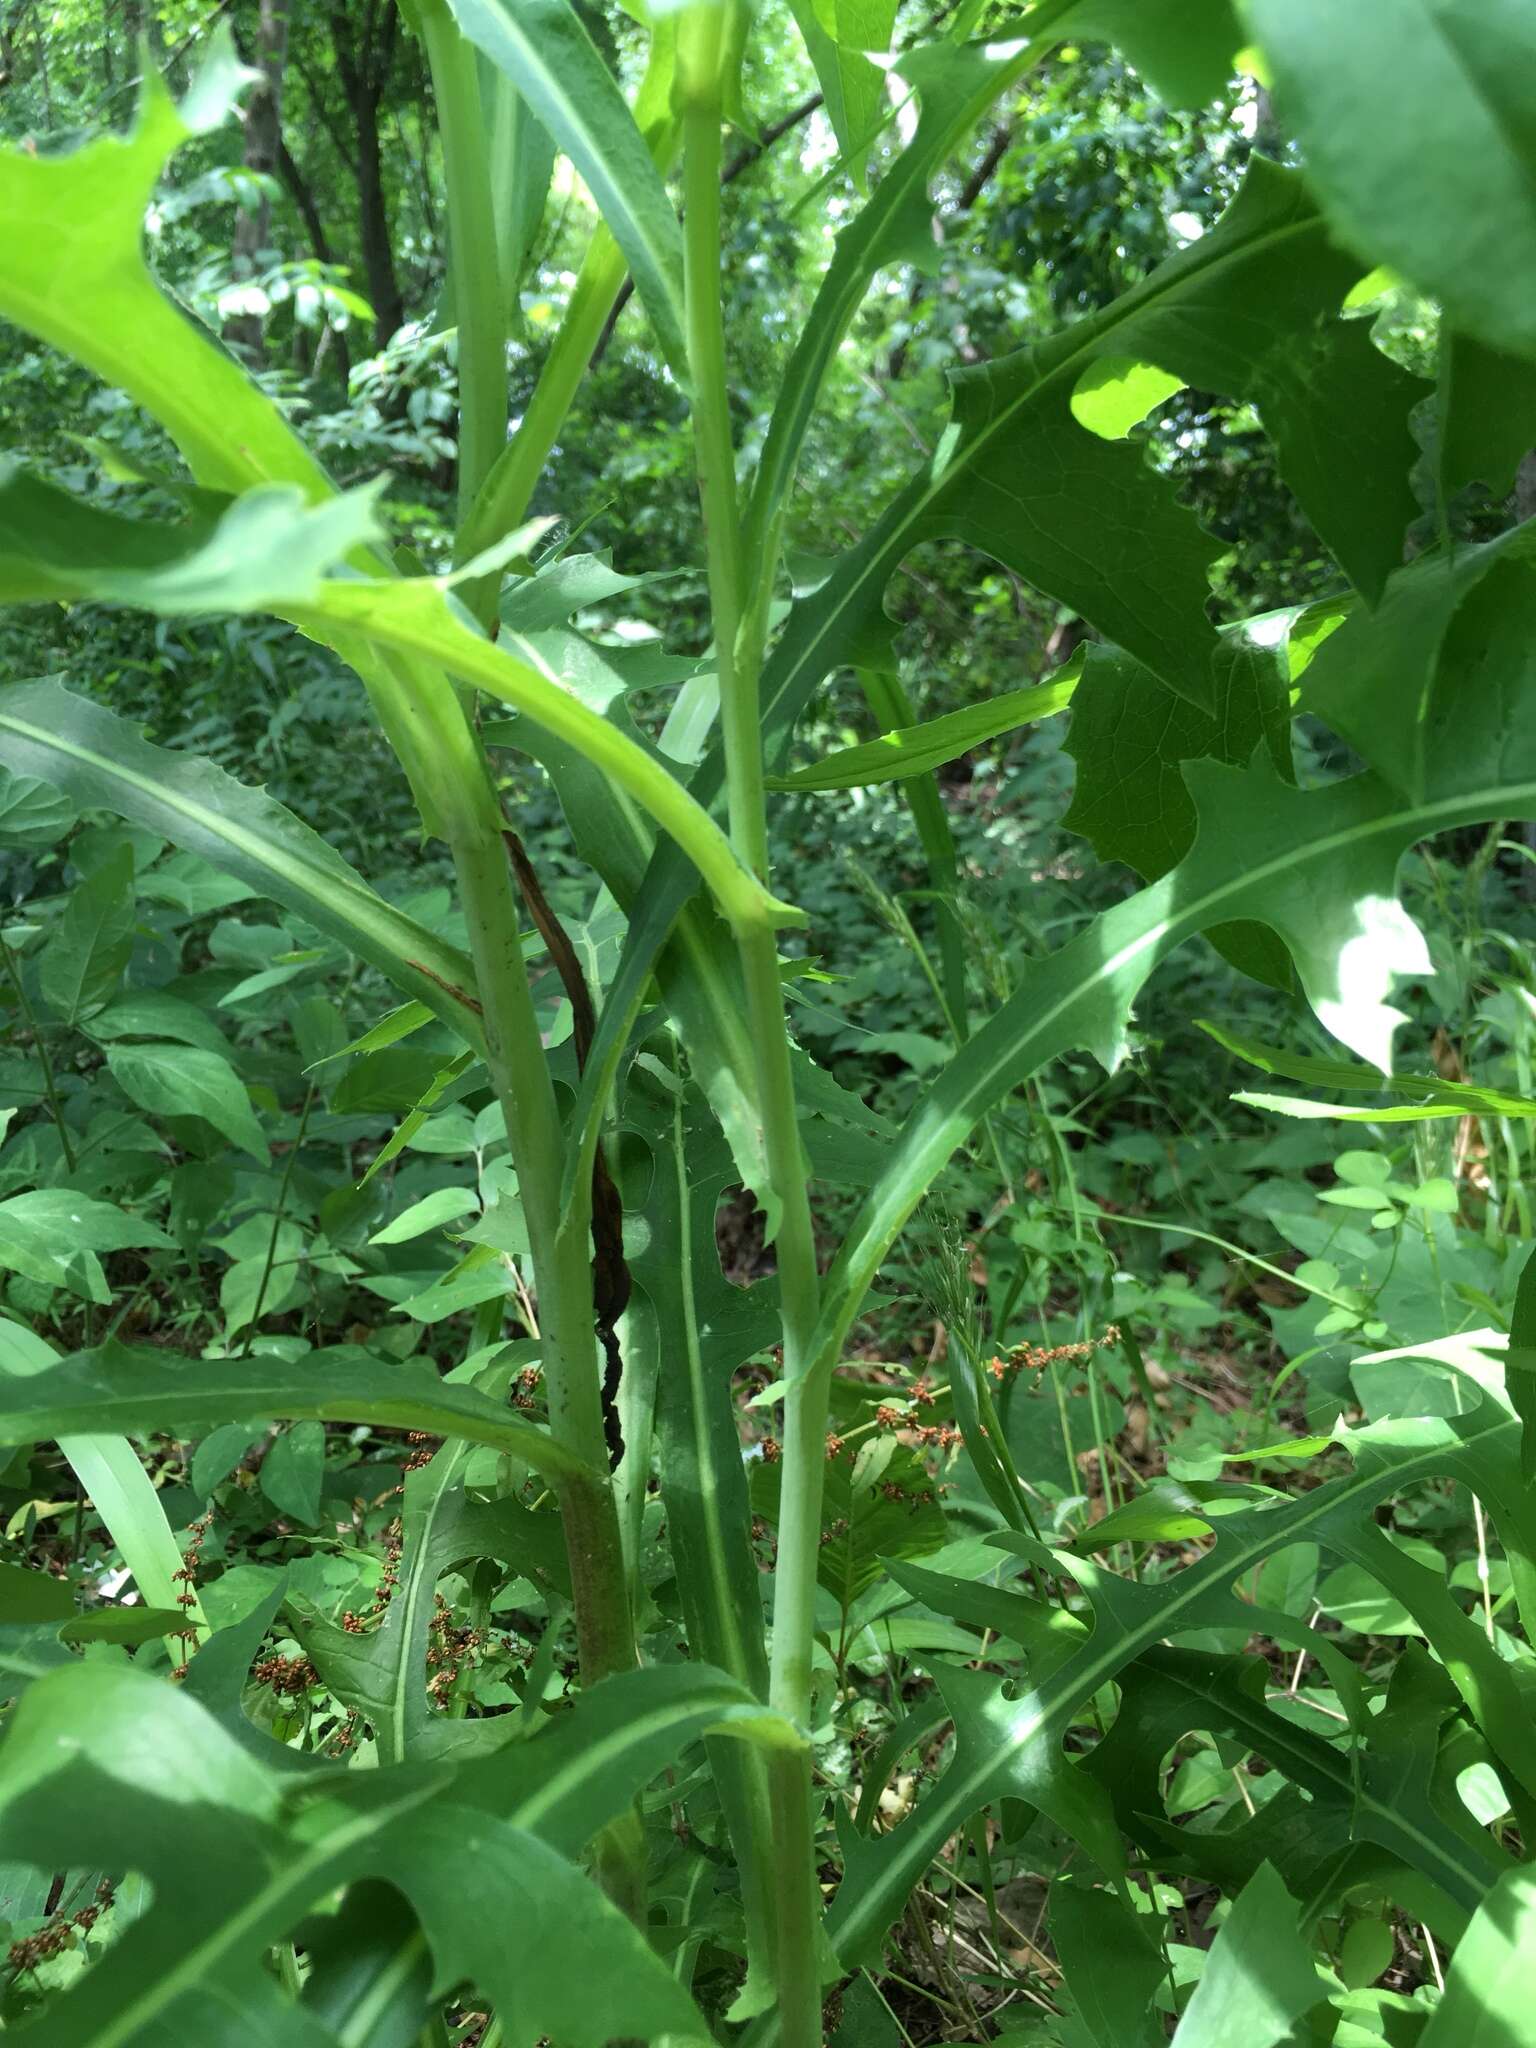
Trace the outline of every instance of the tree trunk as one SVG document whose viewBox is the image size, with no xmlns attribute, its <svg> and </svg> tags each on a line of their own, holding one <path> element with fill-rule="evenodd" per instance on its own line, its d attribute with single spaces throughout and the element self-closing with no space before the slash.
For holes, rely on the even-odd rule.
<svg viewBox="0 0 1536 2048">
<path fill-rule="evenodd" d="M 279 138 L 277 171 L 300 217 L 316 261 L 327 267 L 335 263 L 334 252 L 312 192 L 303 172 L 284 139 Z M 350 374 L 350 354 L 345 330 L 332 328 L 329 345 L 335 352 L 343 386 L 348 382 Z"/>
<path fill-rule="evenodd" d="M 257 54 L 260 77 L 254 85 L 245 112 L 245 169 L 267 180 L 277 175 L 282 147 L 281 124 L 282 83 L 288 40 L 288 0 L 260 0 Z M 271 246 L 271 202 L 264 188 L 255 207 L 238 213 L 233 244 L 233 271 L 238 282 L 254 276 L 261 253 Z M 225 340 L 254 357 L 260 357 L 265 322 L 260 312 L 250 311 L 233 315 L 224 325 Z"/>
<path fill-rule="evenodd" d="M 381 350 L 406 319 L 403 298 L 394 265 L 391 230 L 385 201 L 378 121 L 379 97 L 366 91 L 355 99 L 352 109 L 357 139 L 357 178 L 360 212 L 360 236 L 367 295 L 375 315 L 375 346 Z"/>
</svg>

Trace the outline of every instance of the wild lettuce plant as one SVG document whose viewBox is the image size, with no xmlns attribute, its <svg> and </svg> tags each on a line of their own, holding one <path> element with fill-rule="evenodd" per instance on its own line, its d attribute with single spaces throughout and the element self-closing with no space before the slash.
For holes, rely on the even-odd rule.
<svg viewBox="0 0 1536 2048">
<path fill-rule="evenodd" d="M 378 894 L 314 829 L 211 762 L 156 744 L 60 676 L 0 688 L 0 765 L 80 807 L 110 811 L 206 861 L 383 973 L 403 1003 L 366 1047 L 439 1022 L 500 1114 L 518 1240 L 447 1376 L 396 1348 L 218 1346 L 221 1356 L 113 1337 L 57 1361 L 36 1340 L 6 1339 L 0 1427 L 8 1445 L 56 1441 L 110 1525 L 171 1655 L 171 1677 L 51 1621 L 31 1624 L 6 1651 L 16 1698 L 0 1754 L 0 1855 L 10 1865 L 135 1874 L 149 1898 L 69 1988 L 45 2002 L 24 2038 L 73 2048 L 173 2042 L 447 2040 L 449 1997 L 468 1988 L 500 2043 L 680 2037 L 814 2048 L 834 1986 L 878 1965 L 883 1943 L 946 1846 L 1040 1813 L 1076 1846 L 1052 1896 L 1077 2042 L 1165 2039 L 1171 1968 L 1142 1884 L 1161 1859 L 1205 1871 L 1234 1896 L 1204 1980 L 1179 2020 L 1178 2041 L 1366 2039 L 1313 1949 L 1318 1922 L 1363 1887 L 1430 1925 L 1451 1957 L 1443 2002 L 1385 2037 L 1436 2047 L 1527 2038 L 1513 1971 L 1536 1898 L 1525 1856 L 1536 1811 L 1528 1649 L 1459 1606 L 1377 1512 L 1421 1481 L 1455 1481 L 1492 1527 L 1527 1631 L 1536 1606 L 1529 1309 L 1435 1354 L 1459 1397 L 1428 1416 L 1340 1426 L 1347 1465 L 1290 1498 L 1254 1483 L 1130 1502 L 1088 1545 L 1048 1544 L 1006 1449 L 980 1331 L 950 1273 L 950 1405 L 852 1470 L 829 1453 L 833 1391 L 850 1332 L 917 1205 L 998 1107 L 1062 1053 L 1088 1048 L 1108 1068 L 1122 1056 L 1132 1005 L 1153 969 L 1202 935 L 1242 969 L 1295 988 L 1342 1047 L 1390 1075 L 1396 984 L 1430 965 L 1398 866 L 1429 836 L 1536 812 L 1536 543 L 1525 526 L 1478 545 L 1452 541 L 1444 509 L 1468 482 L 1507 490 L 1536 415 L 1529 34 L 1513 0 L 1045 0 L 1005 23 L 966 1 L 881 75 L 893 10 L 795 7 L 847 165 L 863 187 L 889 91 L 916 107 L 903 144 L 841 232 L 755 453 L 744 465 L 732 401 L 732 294 L 721 269 L 722 144 L 755 31 L 744 8 L 694 0 L 649 19 L 649 63 L 630 101 L 567 0 L 401 0 L 430 68 L 440 122 L 457 331 L 458 530 L 449 565 L 391 543 L 382 485 L 337 491 L 301 433 L 155 279 L 142 221 L 165 165 L 188 138 L 227 118 L 246 77 L 226 44 L 179 106 L 150 72 L 131 129 L 0 154 L 0 315 L 128 395 L 175 446 L 178 473 L 147 472 L 107 509 L 13 464 L 0 482 L 0 592 L 8 601 L 109 602 L 166 616 L 271 614 L 348 663 L 409 778 L 424 830 L 449 850 L 466 932 L 464 949 Z M 1239 59 L 1272 85 L 1300 164 L 1255 158 L 1221 221 L 1107 308 L 954 379 L 951 410 L 927 456 L 866 532 L 786 609 L 795 474 L 832 369 L 872 283 L 926 231 L 933 182 L 993 107 L 1069 38 L 1113 40 L 1173 106 L 1225 89 Z M 349 1626 L 287 1608 L 318 1683 L 351 1712 L 347 1750 L 278 1741 L 251 1723 L 241 1698 L 283 1591 L 213 1627 L 130 1440 L 241 1424 L 338 1421 L 442 1439 L 410 1465 L 383 1612 Z M 772 871 L 770 805 L 782 791 L 901 784 L 921 833 L 936 895 L 937 980 L 957 1049 L 898 1132 L 809 1058 L 788 1027 L 782 938 L 801 924 L 791 873 Z M 622 654 L 569 623 L 607 566 L 544 549 L 529 506 L 627 278 L 659 357 L 687 394 L 712 646 L 672 724 L 638 711 Z M 1072 824 L 1144 883 L 1047 956 L 988 1012 L 967 958 L 932 775 L 984 739 L 1071 709 Z M 1252 407 L 1336 566 L 1323 602 L 1217 627 L 1209 592 L 1219 547 L 1129 436 L 1186 385 Z M 904 708 L 888 587 L 913 550 L 965 542 L 1048 594 L 1094 636 L 1085 655 L 1017 693 L 915 725 Z M 550 1667 L 521 1710 L 450 1712 L 430 1687 L 435 1590 L 445 1572 L 486 1568 L 570 1603 L 580 1673 L 557 1712 L 543 1707 Z M 867 1757 L 858 1813 L 828 1810 L 828 1600 L 848 1620 L 873 1584 L 940 1627 L 939 1704 Z M 508 325 L 531 241 L 526 215 L 554 149 L 590 192 L 600 225 L 529 404 L 509 433 Z M 601 987 L 566 939 L 515 839 L 496 762 L 518 753 L 547 774 L 576 854 L 624 920 L 623 950 Z M 1412 1618 L 1385 1698 L 1308 1618 L 1251 1598 L 1257 1570 L 1296 1544 L 1359 1568 Z M 1170 1842 L 1156 1770 L 1193 1728 L 1259 1754 L 1284 1789 L 1229 1832 Z M 143 1034 L 110 1056 L 121 1087 L 146 1113 L 201 1115 L 233 1144 L 261 1145 L 243 1089 L 216 1051 Z M 1426 386 L 1378 347 L 1351 296 L 1375 266 L 1390 265 L 1442 306 L 1439 385 Z M 853 668 L 881 736 L 818 761 L 796 758 L 796 725 L 837 670 Z M 712 1236 L 727 1185 L 749 1188 L 766 1215 L 775 1273 L 743 1292 L 722 1279 Z M 944 1538 L 938 1505 L 924 1491 L 925 1453 L 969 1461 L 994 1533 L 927 1566 Z M 840 1246 L 823 1261 L 812 1200 L 818 1144 L 855 1143 L 866 1183 Z M 1340 1704 L 1327 1733 L 1276 1704 L 1250 1639 L 1317 1660 Z M 62 1015 L 87 1012 L 114 938 L 108 885 L 53 977 Z M 750 1475 L 742 1459 L 732 1374 L 770 1354 L 774 1460 Z M 729 1900 L 742 1963 L 728 1997 L 695 1997 L 688 1957 Z M 952 1730 L 944 1766 L 906 1814 L 875 1825 L 883 1783 L 938 1727 Z M 664 1626 L 642 1591 L 643 1516 L 655 1480 L 677 1607 Z M 560 968 L 576 1038 L 551 1050 L 527 958 L 541 946 Z M 1293 722 L 1323 724 L 1354 770 L 1301 786 Z M 703 1846 L 679 1899 L 657 1901 L 657 1839 L 686 1829 Z M 131 1242 L 76 1186 L 70 1252 Z M 1455 1790 L 1461 1761 L 1486 1765 L 1506 1824 L 1480 1822 Z M 1096 1551 L 1183 1545 L 1181 1569 L 1114 1572 Z M 882 1497 L 939 1517 L 936 1543 L 881 1533 Z M 503 1342 L 503 1305 L 516 1277 L 527 1340 Z M 768 1608 L 753 1521 L 772 1530 Z"/>
</svg>

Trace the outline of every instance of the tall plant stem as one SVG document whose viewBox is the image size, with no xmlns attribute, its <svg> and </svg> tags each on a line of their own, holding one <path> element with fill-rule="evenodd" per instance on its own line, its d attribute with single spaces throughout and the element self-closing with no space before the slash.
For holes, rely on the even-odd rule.
<svg viewBox="0 0 1536 2048">
<path fill-rule="evenodd" d="M 562 1483 L 558 1491 L 571 1567 L 583 1680 L 586 1684 L 636 1663 L 635 1643 L 602 1418 L 600 1365 L 595 1330 L 588 1247 L 559 1231 L 563 1136 L 525 970 L 510 871 L 482 770 L 486 812 L 475 830 L 454 831 L 451 842 L 484 1012 L 488 1067 L 504 1114 L 529 1239 L 538 1294 L 543 1363 L 552 1436 L 583 1459 L 591 1475 Z"/>
<path fill-rule="evenodd" d="M 726 8 L 706 4 L 688 9 L 679 24 L 679 90 L 684 128 L 685 319 L 693 394 L 693 423 L 718 670 L 731 837 L 744 862 L 766 879 L 768 858 L 757 649 L 742 646 L 743 558 L 729 413 L 720 286 L 721 83 L 729 29 Z M 774 932 L 760 923 L 737 929 L 769 1179 L 781 1209 L 775 1241 L 783 1313 L 785 1377 L 790 1383 L 779 1534 L 780 1554 L 770 1686 L 771 1703 L 800 1723 L 807 1718 L 827 1399 L 822 1389 L 819 1427 L 800 1394 L 819 1307 L 819 1282 Z M 820 1958 L 809 1752 L 777 1757 L 770 1768 L 774 1825 L 774 1957 L 783 2048 L 821 2048 Z M 792 1574 L 796 1595 L 785 1604 L 785 1569 Z"/>
<path fill-rule="evenodd" d="M 604 1433 L 588 1233 L 560 1230 L 565 1141 L 523 958 L 517 902 L 485 756 L 454 694 L 425 682 L 416 697 L 428 792 L 452 852 L 476 972 L 488 1071 L 502 1111 L 528 1235 L 539 1304 L 540 1341 L 552 1436 L 582 1459 L 585 1470 L 556 1486 L 570 1570 L 582 1681 L 587 1687 L 638 1662 L 623 1546 Z M 604 1889 L 634 1918 L 644 1919 L 644 1847 L 637 1816 L 614 1823 L 596 1843 L 595 1858 Z"/>
<path fill-rule="evenodd" d="M 475 51 L 461 34 L 444 0 L 422 0 L 420 15 L 439 119 L 449 219 L 451 275 L 457 336 L 459 399 L 457 561 L 474 552 L 469 536 L 470 512 L 506 443 L 508 396 L 506 345 L 496 226 L 487 171 L 487 145 Z M 487 624 L 495 603 L 496 578 L 478 581 L 468 594 L 472 610 Z"/>
</svg>

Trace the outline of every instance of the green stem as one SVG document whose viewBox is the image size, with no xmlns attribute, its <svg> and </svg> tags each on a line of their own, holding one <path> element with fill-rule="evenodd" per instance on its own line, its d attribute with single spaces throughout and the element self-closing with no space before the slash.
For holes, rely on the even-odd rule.
<svg viewBox="0 0 1536 2048">
<path fill-rule="evenodd" d="M 587 1687 L 638 1662 L 622 1542 L 604 1432 L 588 1231 L 561 1231 L 565 1141 L 522 953 L 519 915 L 494 792 L 483 750 L 455 698 L 438 690 L 422 694 L 420 735 L 430 756 L 429 780 L 455 863 L 482 1007 L 487 1066 L 503 1115 L 531 1251 L 551 1435 L 583 1461 L 583 1470 L 555 1484 L 570 1571 L 582 1681 Z M 645 1853 L 638 1813 L 611 1824 L 593 1847 L 597 1874 L 614 1901 L 643 1924 Z"/>
<path fill-rule="evenodd" d="M 626 264 L 609 230 L 600 226 L 594 231 L 559 328 L 518 427 L 497 456 L 466 516 L 461 536 L 466 560 L 490 546 L 524 522 L 536 487 L 567 416 L 626 275 Z"/>
<path fill-rule="evenodd" d="M 459 403 L 458 472 L 459 535 L 455 560 L 468 559 L 470 511 L 505 445 L 508 414 L 508 381 L 496 225 L 487 172 L 487 147 L 475 50 L 461 34 L 444 0 L 421 0 L 420 17 L 436 102 L 443 157 L 449 224 L 451 276 L 457 332 Z M 492 615 L 497 578 L 475 584 L 471 607 L 486 625 Z"/>
<path fill-rule="evenodd" d="M 245 1330 L 240 1356 L 249 1356 L 263 1309 L 274 1264 L 276 1251 L 295 1164 L 306 1138 L 308 1125 L 318 1086 L 312 1080 L 306 1092 L 295 1137 L 286 1159 L 261 1276 L 251 1314 Z"/>
<path fill-rule="evenodd" d="M 589 1247 L 582 1234 L 561 1232 L 560 1192 L 564 1139 L 523 961 L 509 866 L 482 768 L 485 815 L 477 828 L 449 829 L 484 1014 L 488 1067 L 504 1116 L 529 1239 L 538 1299 L 551 1435 L 596 1474 L 563 1481 L 557 1488 L 571 1568 L 583 1682 L 587 1684 L 637 1663 L 618 1519 L 610 1480 L 601 1406 L 601 1374 L 595 1331 Z"/>
<path fill-rule="evenodd" d="M 719 682 L 731 840 L 745 866 L 765 878 L 769 861 L 756 648 L 742 643 L 743 567 L 720 298 L 721 78 L 729 39 L 726 9 L 705 5 L 689 8 L 679 22 L 679 94 L 684 132 L 685 307 L 695 442 Z M 765 924 L 736 923 L 769 1181 L 782 1209 L 775 1239 L 782 1307 L 787 1398 L 770 1700 L 801 1724 L 808 1718 L 828 1380 L 805 1378 L 819 1309 L 819 1280 L 774 933 Z M 770 1790 L 775 1830 L 774 1943 L 781 2041 L 785 2048 L 820 2048 L 822 2037 L 815 1841 L 809 1751 L 774 1759 Z"/>
<path fill-rule="evenodd" d="M 684 226 L 686 331 L 693 390 L 693 426 L 714 632 L 731 837 L 744 864 L 761 877 L 767 875 L 768 859 L 757 663 L 737 658 L 742 612 L 742 550 L 726 372 L 720 272 L 721 115 L 718 97 L 688 103 L 684 111 Z"/>
</svg>

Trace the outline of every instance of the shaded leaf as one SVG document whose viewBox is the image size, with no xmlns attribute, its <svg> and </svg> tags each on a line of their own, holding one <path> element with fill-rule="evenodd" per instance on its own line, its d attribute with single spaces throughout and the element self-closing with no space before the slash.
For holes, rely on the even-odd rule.
<svg viewBox="0 0 1536 2048">
<path fill-rule="evenodd" d="M 63 915 L 44 947 L 39 968 L 39 985 L 45 1001 L 68 1023 L 76 1023 L 84 1013 L 100 1007 L 114 990 L 132 953 L 134 930 L 133 850 L 124 846 L 117 855 L 102 862 L 71 893 Z"/>
<path fill-rule="evenodd" d="M 1495 347 L 1536 355 L 1536 313 L 1524 282 L 1536 269 L 1536 185 L 1532 178 L 1528 79 L 1536 57 L 1536 27 L 1521 0 L 1376 0 L 1369 8 L 1338 8 L 1328 0 L 1245 0 L 1247 18 L 1272 73 L 1281 117 L 1303 150 L 1309 177 L 1340 234 L 1368 264 L 1386 264 L 1441 300 L 1455 327 Z"/>
<path fill-rule="evenodd" d="M 1245 1886 L 1219 1930 L 1202 1974 L 1174 2036 L 1175 2048 L 1224 2048 L 1236 2038 L 1248 2048 L 1273 2048 L 1292 2039 L 1292 2024 L 1327 1994 L 1297 1925 L 1299 1910 L 1274 1870 L 1265 1865 Z"/>
<path fill-rule="evenodd" d="M 904 729 L 887 732 L 875 741 L 835 751 L 818 761 L 768 781 L 768 787 L 781 790 L 857 788 L 918 776 L 959 758 L 970 751 L 1029 722 L 1055 714 L 1073 701 L 1080 671 L 1077 665 L 1045 684 L 991 698 Z"/>
<path fill-rule="evenodd" d="M 0 762 L 55 785 L 83 806 L 104 808 L 152 829 L 285 906 L 365 958 L 473 1040 L 478 1039 L 478 1006 L 469 958 L 377 895 L 324 840 L 263 791 L 243 785 L 210 761 L 156 747 L 129 721 L 64 689 L 56 677 L 16 684 L 0 691 Z"/>
<path fill-rule="evenodd" d="M 239 1148 L 265 1163 L 271 1154 L 255 1116 L 245 1086 L 226 1057 L 200 1048 L 148 1043 L 114 1045 L 108 1049 L 107 1062 L 114 1079 L 137 1106 L 157 1116 L 200 1116 Z"/>
<path fill-rule="evenodd" d="M 1528 1865 L 1509 1870 L 1487 1896 L 1452 1959 L 1447 1973 L 1445 1994 L 1421 2040 L 1423 2048 L 1513 2048 L 1529 2030 L 1530 1989 L 1529 1960 L 1536 1933 L 1536 1873 Z"/>
<path fill-rule="evenodd" d="M 547 1475 L 585 1471 L 585 1467 L 552 1439 L 474 1389 L 443 1382 L 425 1361 L 389 1362 L 351 1346 L 310 1353 L 293 1362 L 260 1353 L 244 1359 L 206 1360 L 183 1357 L 167 1350 L 135 1349 L 111 1342 L 28 1378 L 0 1383 L 0 1439 L 13 1443 L 66 1436 L 85 1427 L 139 1433 L 166 1430 L 190 1437 L 227 1423 L 274 1417 L 362 1422 L 456 1437 L 500 1448 Z"/>
<path fill-rule="evenodd" d="M 530 1832 L 444 1796 L 440 1777 L 338 1772 L 294 1782 L 251 1754 L 191 1697 L 128 1667 L 93 1665 L 61 1669 L 32 1687 L 18 1706 L 0 1767 L 0 1854 L 31 1862 L 141 1870 L 153 1884 L 153 1905 L 77 1984 L 31 2025 L 40 2048 L 132 2048 L 205 2035 L 208 2012 L 239 2011 L 248 2037 L 309 2043 L 321 2035 L 305 2030 L 264 1965 L 264 1950 L 344 1884 L 386 1878 L 410 1900 L 433 1954 L 436 1992 L 467 1982 L 495 2002 L 515 2040 L 552 2034 L 589 2048 L 625 2032 L 709 2038 L 689 1996 L 636 1930 L 575 1866 Z M 477 1911 L 463 1911 L 465 1863 L 476 1872 Z"/>
</svg>

